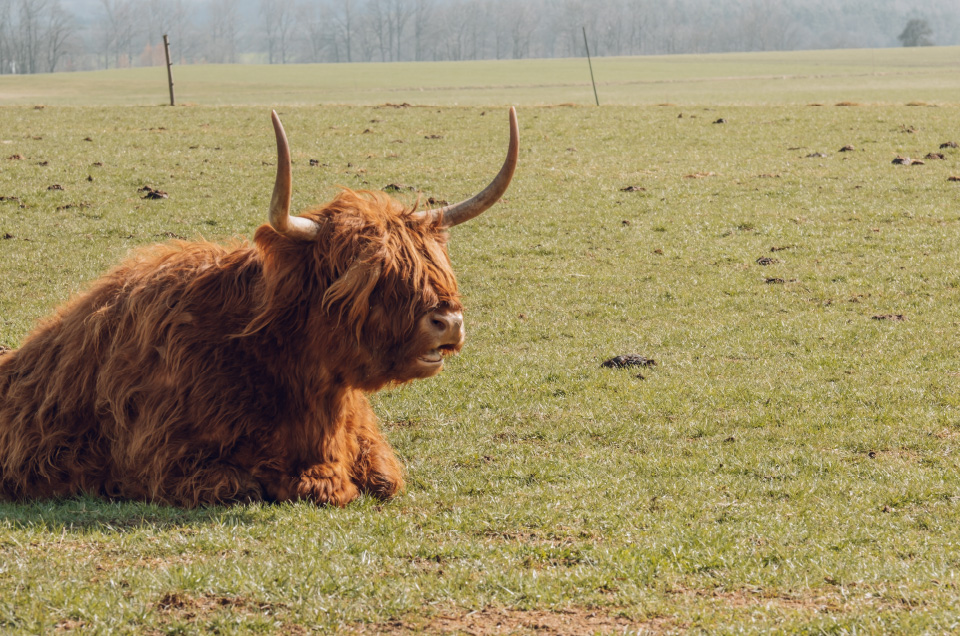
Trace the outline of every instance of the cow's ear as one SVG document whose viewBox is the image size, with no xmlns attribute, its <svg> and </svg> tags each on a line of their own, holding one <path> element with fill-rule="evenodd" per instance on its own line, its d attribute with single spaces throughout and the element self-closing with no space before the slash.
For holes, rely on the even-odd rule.
<svg viewBox="0 0 960 636">
<path fill-rule="evenodd" d="M 377 262 L 358 259 L 338 278 L 327 288 L 322 301 L 322 308 L 331 316 L 337 315 L 341 324 L 345 322 L 353 327 L 358 338 L 370 309 L 369 300 L 381 276 L 382 266 Z"/>
<path fill-rule="evenodd" d="M 263 225 L 256 230 L 254 241 L 263 264 L 262 294 L 254 308 L 254 317 L 237 337 L 248 336 L 261 330 L 278 318 L 292 305 L 303 299 L 306 295 L 315 299 L 319 282 L 310 273 L 312 254 L 303 242 L 292 240 L 279 234 L 270 225 Z"/>
</svg>

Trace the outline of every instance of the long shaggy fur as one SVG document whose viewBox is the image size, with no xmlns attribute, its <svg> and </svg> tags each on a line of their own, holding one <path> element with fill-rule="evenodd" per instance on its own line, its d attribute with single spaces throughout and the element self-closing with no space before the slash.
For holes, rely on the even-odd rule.
<svg viewBox="0 0 960 636">
<path fill-rule="evenodd" d="M 0 498 L 21 500 L 91 493 L 113 498 L 148 500 L 188 507 L 232 501 L 309 499 L 342 506 L 363 492 L 388 498 L 403 488 L 402 469 L 381 434 L 365 393 L 419 377 L 413 361 L 428 345 L 417 327 L 419 318 L 435 308 L 461 309 L 442 230 L 436 223 L 424 223 L 385 194 L 345 190 L 329 205 L 302 214 L 321 223 L 316 242 L 295 242 L 265 225 L 258 229 L 253 242 L 226 247 L 206 242 L 172 242 L 138 251 L 36 327 L 19 349 L 0 354 Z"/>
</svg>

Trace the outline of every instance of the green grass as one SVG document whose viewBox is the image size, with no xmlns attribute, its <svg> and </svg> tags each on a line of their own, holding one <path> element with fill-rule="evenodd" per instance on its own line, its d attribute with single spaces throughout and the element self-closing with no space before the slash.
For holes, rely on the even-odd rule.
<svg viewBox="0 0 960 636">
<path fill-rule="evenodd" d="M 375 633 L 458 628 L 494 634 L 498 619 L 522 632 L 559 617 L 569 634 L 605 629 L 726 633 L 942 633 L 960 630 L 960 396 L 960 205 L 960 150 L 920 166 L 891 165 L 896 154 L 919 158 L 959 135 L 960 106 L 909 107 L 902 98 L 870 99 L 862 85 L 848 86 L 851 100 L 899 102 L 855 107 L 743 106 L 521 107 L 521 167 L 504 203 L 452 232 L 451 253 L 465 297 L 468 344 L 439 377 L 375 395 L 374 405 L 408 472 L 408 493 L 386 505 L 365 499 L 340 511 L 307 505 L 241 506 L 193 511 L 91 500 L 0 505 L 0 633 L 39 633 L 58 627 L 100 633 L 297 633 L 312 629 Z M 0 197 L 0 235 L 0 282 L 0 345 L 17 346 L 33 323 L 136 246 L 176 236 L 249 237 L 266 216 L 275 150 L 266 107 L 0 108 Z M 505 108 L 282 107 L 293 150 L 296 208 L 329 199 L 340 186 L 379 188 L 397 181 L 453 201 L 482 187 L 500 164 L 506 141 Z M 632 351 L 656 359 L 657 367 L 638 371 L 600 369 L 605 358 Z M 170 199 L 145 202 L 136 192 L 143 184 L 166 190 Z M 930 95 L 956 78 L 945 70 L 930 81 Z M 741 102 L 764 103 L 767 95 L 744 92 Z"/>
<path fill-rule="evenodd" d="M 896 104 L 911 102 L 960 103 L 960 71 L 957 66 L 960 47 L 919 47 L 907 49 L 839 50 L 762 53 L 598 58 L 593 61 L 600 101 L 603 105 L 675 104 L 797 104 L 843 101 Z M 375 105 L 387 102 L 425 105 L 557 104 L 561 103 L 592 104 L 594 100 L 586 59 L 373 64 L 174 66 L 177 103 L 210 105 L 343 104 Z M 165 67 L 155 67 L 95 72 L 24 76 L 0 76 L 0 104 L 115 105 L 155 105 L 169 103 Z"/>
</svg>

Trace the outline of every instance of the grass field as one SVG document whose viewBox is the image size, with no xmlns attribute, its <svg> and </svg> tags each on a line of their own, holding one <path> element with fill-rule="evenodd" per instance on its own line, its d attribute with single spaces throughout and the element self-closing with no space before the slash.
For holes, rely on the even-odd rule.
<svg viewBox="0 0 960 636">
<path fill-rule="evenodd" d="M 690 105 L 797 105 L 825 101 L 900 104 L 909 102 L 960 103 L 960 47 L 921 47 L 909 49 L 891 49 L 599 58 L 593 61 L 601 105 L 652 105 L 663 103 Z M 483 106 L 510 103 L 538 105 L 595 103 L 586 59 L 374 64 L 199 66 L 176 66 L 174 72 L 178 103 L 210 105 L 340 104 L 375 105 L 387 102 L 420 105 L 464 105 Z M 169 102 L 165 67 L 27 76 L 0 76 L 0 104 L 113 105 L 157 105 Z"/>
<path fill-rule="evenodd" d="M 957 70 L 930 61 L 957 51 L 939 49 L 912 73 L 853 71 L 829 88 L 766 92 L 758 83 L 695 79 L 721 69 L 677 58 L 691 81 L 662 83 L 683 93 L 656 98 L 650 85 L 637 85 L 638 106 L 546 107 L 520 101 L 521 166 L 505 201 L 477 220 L 452 230 L 451 254 L 465 298 L 468 344 L 441 375 L 373 397 L 384 428 L 408 470 L 408 493 L 386 505 L 366 499 L 341 510 L 298 504 L 184 510 L 90 499 L 0 505 L 0 632 L 185 633 L 512 633 L 940 633 L 960 631 L 960 182 L 960 150 L 938 145 L 960 139 Z M 33 323 L 135 247 L 175 237 L 248 238 L 266 215 L 275 158 L 268 108 L 214 105 L 213 89 L 192 108 L 67 106 L 66 76 L 47 77 L 43 95 L 0 111 L 0 345 L 16 347 Z M 276 92 L 294 154 L 295 209 L 331 198 L 339 185 L 377 189 L 397 182 L 452 201 L 484 186 L 501 162 L 506 142 L 506 108 L 450 106 L 451 102 L 505 103 L 511 92 L 436 90 L 434 107 L 306 106 L 292 81 Z M 116 74 L 88 77 L 83 103 L 160 103 L 129 83 L 111 99 Z M 600 362 L 626 352 L 656 359 L 653 368 L 609 370 Z M 355 92 L 356 102 L 414 102 L 404 88 L 396 93 Z M 909 166 L 890 163 L 897 154 L 919 159 L 932 151 L 946 158 Z M 143 201 L 137 191 L 144 184 L 169 192 L 167 200 Z M 872 52 L 851 52 L 845 66 L 862 69 Z M 269 91 L 259 90 L 236 99 L 267 104 Z M 343 87 L 334 101 L 353 102 Z"/>
</svg>

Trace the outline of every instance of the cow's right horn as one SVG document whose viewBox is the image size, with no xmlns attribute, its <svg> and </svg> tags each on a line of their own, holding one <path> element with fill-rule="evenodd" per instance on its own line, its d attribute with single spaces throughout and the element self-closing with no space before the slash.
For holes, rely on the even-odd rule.
<svg viewBox="0 0 960 636">
<path fill-rule="evenodd" d="M 289 213 L 291 204 L 292 192 L 291 159 L 290 151 L 285 132 L 275 109 L 272 113 L 272 120 L 276 136 L 278 156 L 277 171 L 276 179 L 271 201 L 268 219 L 271 226 L 279 233 L 293 239 L 307 241 L 314 240 L 318 232 L 318 225 L 309 219 L 300 217 L 291 217 Z"/>
<path fill-rule="evenodd" d="M 517 164 L 519 151 L 519 136 L 518 125 L 515 108 L 511 107 L 509 112 L 510 130 L 510 138 L 507 156 L 499 172 L 492 182 L 482 191 L 473 197 L 460 203 L 441 208 L 428 210 L 422 213 L 425 218 L 435 219 L 440 217 L 443 228 L 448 228 L 469 220 L 477 216 L 495 204 L 508 188 Z"/>
</svg>

